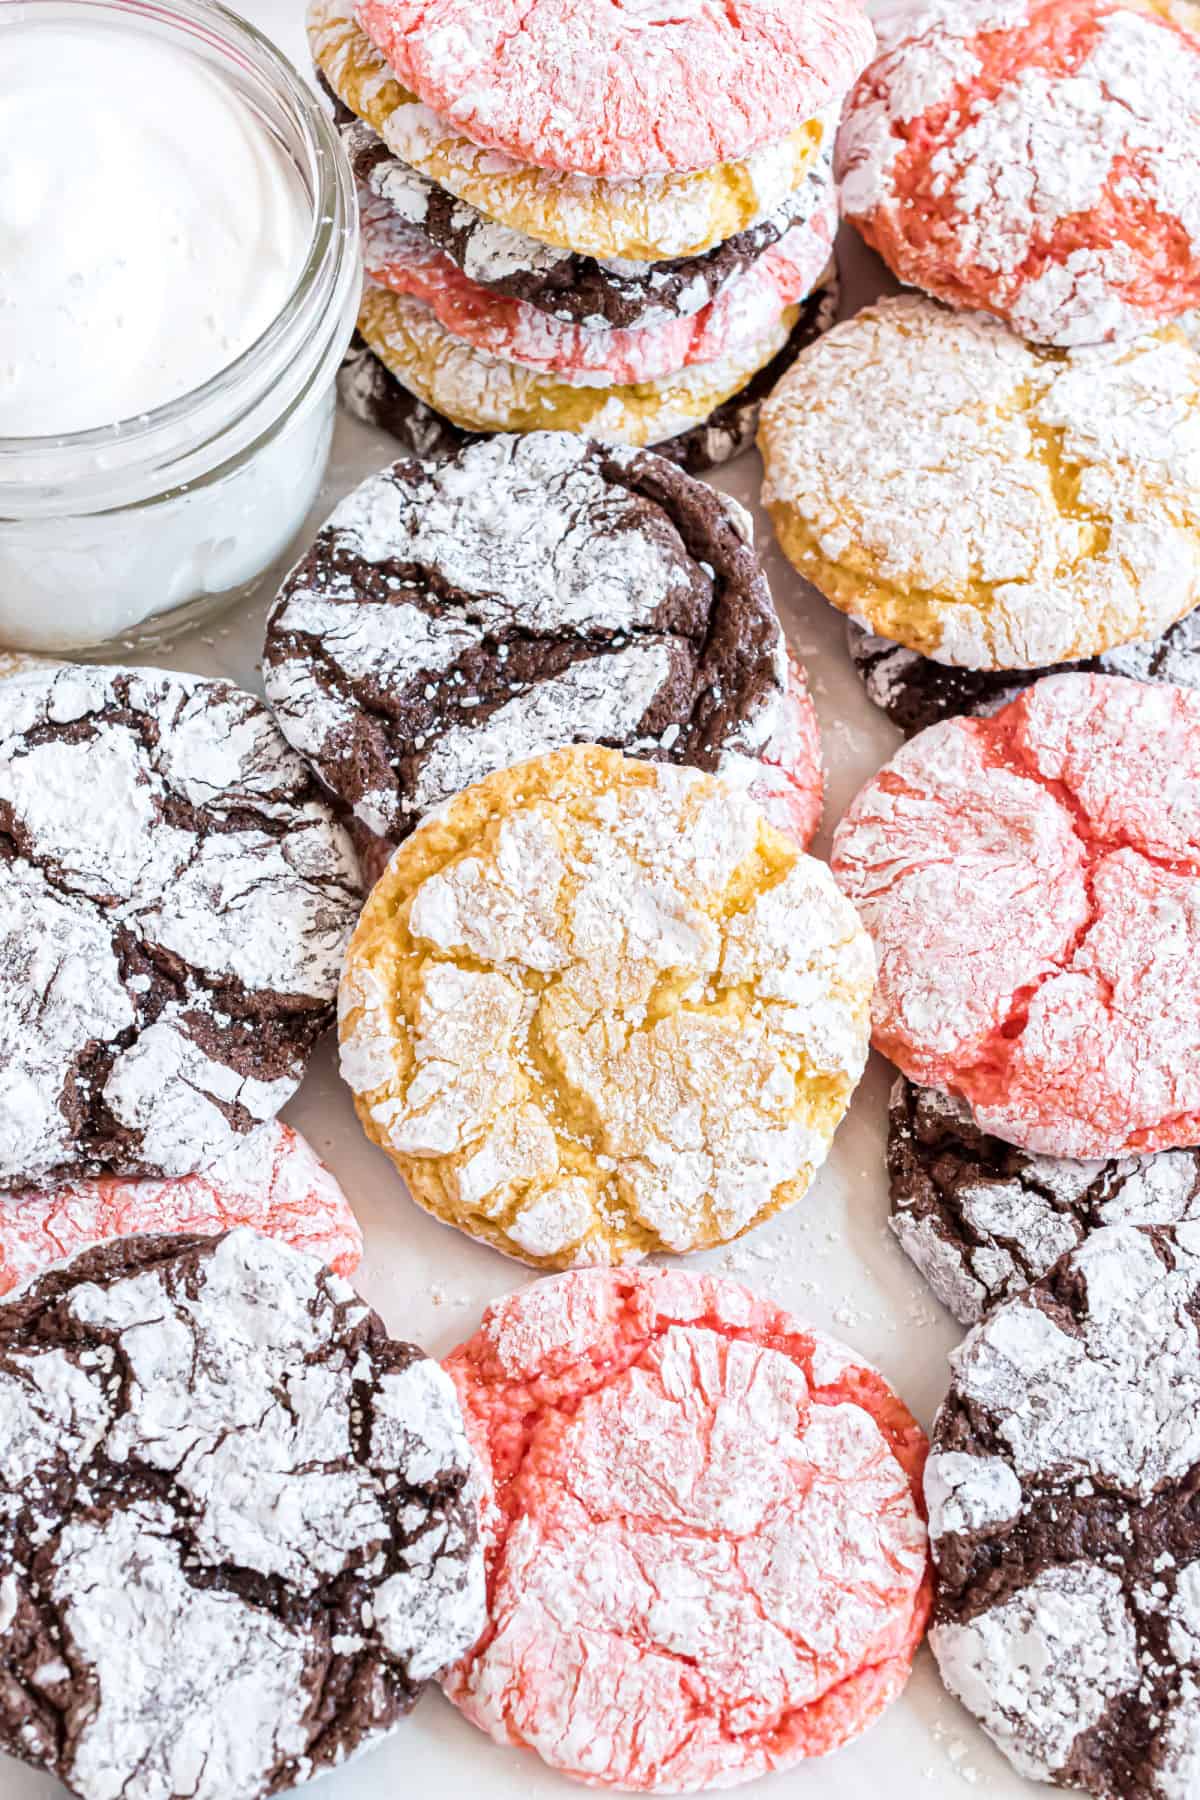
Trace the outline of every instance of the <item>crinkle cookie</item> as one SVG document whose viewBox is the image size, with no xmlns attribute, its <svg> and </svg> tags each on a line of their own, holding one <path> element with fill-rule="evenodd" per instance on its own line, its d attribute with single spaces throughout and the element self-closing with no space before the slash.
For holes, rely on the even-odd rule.
<svg viewBox="0 0 1200 1800">
<path fill-rule="evenodd" d="M 807 297 L 828 264 L 837 227 L 836 197 L 830 186 L 824 203 L 806 223 L 794 226 L 702 311 L 661 325 L 626 330 L 564 324 L 525 301 L 502 296 L 466 275 L 419 230 L 399 217 L 389 204 L 365 197 L 362 204 L 363 253 L 367 277 L 377 285 L 423 301 L 449 333 L 491 356 L 549 375 L 571 385 L 598 388 L 655 381 L 689 367 L 719 362 L 760 341 L 786 310 Z"/>
<path fill-rule="evenodd" d="M 402 844 L 369 899 L 349 950 L 340 1001 L 342 1068 L 365 1131 L 392 1159 L 418 1202 L 441 1219 L 542 1268 L 632 1261 L 651 1251 L 685 1252 L 727 1241 L 800 1199 L 823 1160 L 865 1063 L 873 958 L 864 932 L 824 866 L 801 854 L 743 794 L 696 770 L 637 761 L 598 747 L 574 747 L 494 774 L 448 803 Z"/>
<path fill-rule="evenodd" d="M 471 1647 L 484 1623 L 484 1582 L 467 1442 L 452 1382 L 415 1347 L 389 1339 L 381 1322 L 338 1277 L 280 1241 L 240 1229 L 221 1237 L 143 1237 L 105 1244 L 48 1273 L 0 1305 L 0 1748 L 58 1777 L 78 1800 L 258 1800 L 327 1772 L 397 1725 L 427 1682 Z"/>
<path fill-rule="evenodd" d="M 783 349 L 799 319 L 798 307 L 788 308 L 756 339 L 714 363 L 695 366 L 648 381 L 625 386 L 583 387 L 488 354 L 449 332 L 422 301 L 366 283 L 357 324 L 362 337 L 391 373 L 423 402 L 464 431 L 482 433 L 563 430 L 579 432 L 605 442 L 649 447 L 692 430 L 738 393 Z"/>
<path fill-rule="evenodd" d="M 871 699 L 907 736 L 952 716 L 994 712 L 1027 686 L 1058 669 L 991 671 L 966 670 L 939 662 L 869 632 L 853 619 L 847 621 L 847 637 L 851 660 Z M 1200 612 L 1193 611 L 1175 623 L 1157 641 L 1126 644 L 1097 658 L 1067 667 L 1200 689 Z"/>
<path fill-rule="evenodd" d="M 309 45 L 316 65 L 342 104 L 372 127 L 399 160 L 494 221 L 555 247 L 598 258 L 653 262 L 702 254 L 773 214 L 803 182 L 826 136 L 824 123 L 815 117 L 793 127 L 785 136 L 741 159 L 695 173 L 674 173 L 624 180 L 544 170 L 477 146 L 405 89 L 350 12 L 346 0 L 310 0 L 307 18 Z"/>
<path fill-rule="evenodd" d="M 860 793 L 836 832 L 832 867 L 874 940 L 879 963 L 873 1042 L 912 1079 L 966 1099 L 982 1129 L 1042 1155 L 1104 1158 L 1200 1143 L 1200 692 L 1100 675 L 1067 674 L 1046 678 L 991 718 L 952 719 L 918 734 Z"/>
<path fill-rule="evenodd" d="M 964 1324 L 975 1324 L 991 1306 L 1029 1287 L 1096 1228 L 1117 1223 L 1167 1225 L 1200 1218 L 1200 1150 L 1177 1150 L 1144 1157 L 1087 1161 L 1031 1155 L 981 1131 L 964 1102 L 900 1078 L 892 1088 L 887 1154 L 894 1233 L 942 1303 Z"/>
<path fill-rule="evenodd" d="M 1200 1457 L 1200 1224 L 1160 1230 L 1124 1225 L 1098 1230 L 1028 1291 L 997 1306 L 951 1357 L 951 1389 L 936 1421 L 924 1485 L 938 1582 L 931 1642 L 943 1679 L 1024 1776 L 1110 1800 L 1184 1800 L 1194 1793 L 1200 1761 L 1200 1590 L 1195 1473 Z"/>
<path fill-rule="evenodd" d="M 234 1147 L 201 1174 L 161 1180 L 102 1179 L 78 1182 L 50 1191 L 0 1195 L 0 1294 L 4 1294 L 56 1264 L 108 1240 L 145 1235 L 180 1234 L 215 1235 L 241 1225 L 281 1239 L 348 1278 L 362 1261 L 362 1233 L 338 1180 L 299 1134 L 275 1120 L 236 1141 Z"/>
<path fill-rule="evenodd" d="M 486 774 L 573 742 L 603 743 L 643 757 L 692 764 L 750 789 L 779 789 L 779 824 L 803 811 L 809 841 L 820 813 L 821 749 L 802 671 L 791 694 L 783 634 L 741 510 L 653 453 L 609 450 L 567 433 L 481 439 L 443 464 L 396 463 L 348 494 L 285 583 L 269 619 L 263 661 L 266 694 L 284 734 L 366 831 L 394 846 L 432 809 Z"/>
<path fill-rule="evenodd" d="M 356 17 L 396 74 L 439 116 L 474 143 L 538 167 L 626 181 L 658 173 L 707 170 L 779 139 L 800 120 L 841 99 L 871 54 L 875 36 L 857 0 L 810 0 L 801 8 L 774 0 L 740 0 L 734 9 L 702 0 L 641 0 L 632 8 L 617 0 L 494 0 L 481 12 L 475 0 L 357 0 Z"/>
<path fill-rule="evenodd" d="M 867 1728 L 902 1689 L 928 1616 L 930 1592 L 919 1483 L 927 1447 L 922 1431 L 884 1380 L 849 1351 L 731 1282 L 673 1271 L 583 1271 L 541 1281 L 491 1306 L 479 1331 L 447 1359 L 482 1473 L 490 1620 L 477 1648 L 445 1678 L 446 1692 L 470 1719 L 500 1743 L 529 1747 L 554 1768 L 592 1785 L 663 1794 L 732 1786 L 835 1749 Z"/>
<path fill-rule="evenodd" d="M 159 1177 L 187 1174 L 210 1164 L 286 1103 L 301 1079 L 313 1043 L 332 1021 L 341 958 L 358 908 L 358 872 L 353 851 L 312 777 L 259 700 L 227 683 L 153 670 L 48 665 L 0 683 L 0 1189 L 43 1186 L 106 1174 Z"/>
<path fill-rule="evenodd" d="M 754 445 L 763 401 L 802 350 L 835 322 L 839 300 L 839 282 L 835 264 L 831 260 L 817 286 L 799 308 L 797 320 L 781 350 L 728 399 L 717 406 L 703 421 L 653 445 L 653 449 L 692 474 L 699 474 L 735 458 Z M 409 391 L 356 332 L 338 375 L 339 398 L 348 411 L 369 425 L 390 432 L 410 455 L 435 459 L 455 455 L 463 445 L 479 436 L 461 429 Z"/>
<path fill-rule="evenodd" d="M 831 149 L 827 142 L 801 182 L 772 213 L 699 256 L 644 262 L 599 259 L 551 246 L 488 217 L 394 157 L 373 129 L 350 113 L 323 84 L 333 100 L 341 134 L 357 179 L 366 193 L 404 221 L 469 278 L 497 294 L 519 301 L 565 324 L 600 330 L 654 329 L 692 316 L 714 301 L 794 226 L 805 224 L 828 199 L 833 183 Z"/>
<path fill-rule="evenodd" d="M 838 139 L 838 172 L 845 211 L 900 279 L 957 306 L 994 312 L 1032 340 L 1068 348 L 1127 336 L 1200 304 L 1200 15 L 1144 0 L 921 0 L 886 12 L 879 24 L 882 53 L 862 77 L 848 104 Z"/>
<path fill-rule="evenodd" d="M 1039 351 L 982 314 L 953 313 L 930 300 L 910 296 L 883 301 L 836 328 L 801 357 L 764 408 L 760 440 L 766 465 L 764 498 L 787 556 L 826 597 L 880 635 L 942 662 L 973 669 L 1037 668 L 1100 654 L 1118 645 L 1157 637 L 1200 601 L 1200 355 L 1171 327 L 1122 346 L 1065 353 Z"/>
</svg>

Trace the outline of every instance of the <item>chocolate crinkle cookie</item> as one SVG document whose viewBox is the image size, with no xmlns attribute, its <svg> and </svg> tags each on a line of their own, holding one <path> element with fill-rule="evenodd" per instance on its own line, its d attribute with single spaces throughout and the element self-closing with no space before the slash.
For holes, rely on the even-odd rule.
<svg viewBox="0 0 1200 1800">
<path fill-rule="evenodd" d="M 1117 675 L 1148 682 L 1164 682 L 1186 687 L 1200 687 L 1200 611 L 1187 614 L 1156 640 L 1125 645 L 1089 661 L 1031 670 L 979 671 L 943 664 L 873 633 L 853 618 L 846 623 L 850 656 L 870 698 L 907 737 L 950 716 L 993 713 L 1022 690 L 1047 675 L 1079 670 Z"/>
<path fill-rule="evenodd" d="M 287 1245 L 244 1229 L 216 1238 L 134 1237 L 86 1251 L 0 1306 L 0 1748 L 56 1776 L 81 1800 L 259 1800 L 329 1770 L 394 1726 L 430 1679 L 470 1648 L 484 1624 L 483 1573 L 466 1439 L 451 1380 L 415 1347 L 389 1339 L 381 1322 L 338 1277 Z"/>
<path fill-rule="evenodd" d="M 894 1084 L 890 1103 L 887 1160 L 895 1236 L 942 1303 L 964 1324 L 975 1324 L 994 1304 L 1026 1289 L 1095 1229 L 1118 1223 L 1168 1225 L 1200 1217 L 1200 1150 L 1183 1150 L 1094 1162 L 1029 1154 L 981 1131 L 964 1102 L 900 1078 Z"/>
<path fill-rule="evenodd" d="M 498 768 L 580 741 L 729 774 L 758 770 L 755 759 L 777 727 L 786 696 L 787 666 L 782 632 L 740 509 L 653 453 L 607 448 L 563 432 L 476 441 L 443 465 L 397 462 L 347 495 L 285 584 L 268 622 L 263 666 L 267 695 L 284 732 L 360 826 L 386 844 L 401 841 L 433 807 Z"/>
<path fill-rule="evenodd" d="M 178 1176 L 209 1165 L 291 1098 L 315 1041 L 332 1020 L 341 958 L 358 906 L 358 869 L 352 848 L 302 759 L 290 749 L 262 702 L 227 683 L 153 670 L 48 665 L 0 684 L 0 1188 L 17 1189 L 103 1175 Z"/>
<path fill-rule="evenodd" d="M 936 1419 L 925 1487 L 938 1588 L 931 1644 L 947 1687 L 971 1711 L 1022 1775 L 1110 1800 L 1188 1800 L 1200 1775 L 1200 1348 L 1200 1223 L 1161 1229 L 1120 1224 L 1094 1232 L 1030 1289 L 999 1304 L 953 1354 L 950 1392 Z"/>
</svg>

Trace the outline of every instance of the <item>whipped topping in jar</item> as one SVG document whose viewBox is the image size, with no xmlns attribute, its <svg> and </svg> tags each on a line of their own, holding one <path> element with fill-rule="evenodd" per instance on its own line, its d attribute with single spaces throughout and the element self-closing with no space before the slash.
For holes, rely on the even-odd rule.
<svg viewBox="0 0 1200 1800">
<path fill-rule="evenodd" d="M 352 329 L 359 279 L 353 184 L 342 151 L 319 103 L 282 57 L 250 28 L 203 0 L 28 0 L 0 10 L 0 646 L 56 652 L 148 638 L 251 592 L 289 550 L 319 489 L 333 429 L 333 376 Z"/>
</svg>

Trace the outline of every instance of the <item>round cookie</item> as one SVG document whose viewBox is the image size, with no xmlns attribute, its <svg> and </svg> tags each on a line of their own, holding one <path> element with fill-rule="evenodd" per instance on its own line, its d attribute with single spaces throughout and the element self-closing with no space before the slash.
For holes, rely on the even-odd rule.
<svg viewBox="0 0 1200 1800">
<path fill-rule="evenodd" d="M 850 657 L 871 699 L 908 736 L 946 718 L 965 713 L 988 713 L 1007 703 L 1023 688 L 1057 670 L 969 671 L 938 662 L 871 633 L 853 619 L 846 621 Z M 1200 612 L 1192 611 L 1174 624 L 1157 641 L 1126 644 L 1097 658 L 1067 667 L 1149 681 L 1170 682 L 1180 686 L 1200 688 Z"/>
<path fill-rule="evenodd" d="M 400 161 L 497 222 L 554 247 L 597 258 L 652 262 L 703 254 L 773 214 L 803 182 L 827 134 L 824 121 L 814 118 L 794 127 L 787 136 L 743 159 L 697 173 L 656 175 L 627 181 L 542 170 L 479 147 L 427 108 L 398 82 L 343 0 L 310 0 L 307 18 L 309 44 L 315 64 L 343 105 L 373 128 Z"/>
<path fill-rule="evenodd" d="M 822 205 L 805 224 L 794 226 L 702 311 L 658 326 L 621 330 L 561 323 L 527 302 L 502 296 L 464 274 L 454 262 L 384 202 L 365 198 L 362 207 L 362 235 L 365 270 L 369 281 L 425 303 L 448 332 L 486 354 L 549 375 L 576 387 L 601 388 L 658 380 L 685 368 L 718 362 L 759 341 L 787 309 L 807 297 L 829 261 L 837 228 L 836 197 L 831 186 Z"/>
<path fill-rule="evenodd" d="M 289 748 L 262 702 L 227 683 L 153 670 L 48 665 L 0 683 L 0 1188 L 40 1187 L 99 1175 L 174 1176 L 206 1167 L 284 1105 L 301 1079 L 310 1049 L 332 1020 L 341 957 L 358 908 L 358 873 L 351 846 L 301 759 Z"/>
<path fill-rule="evenodd" d="M 691 474 L 700 474 L 737 457 L 753 445 L 763 402 L 803 348 L 834 323 L 839 303 L 839 283 L 835 264 L 831 261 L 814 290 L 798 309 L 798 319 L 782 349 L 739 390 L 719 405 L 702 422 L 653 445 L 655 452 L 672 460 Z M 460 447 L 480 435 L 463 431 L 405 387 L 357 333 L 338 373 L 338 393 L 344 407 L 364 423 L 391 433 L 409 453 L 425 459 L 455 455 Z"/>
<path fill-rule="evenodd" d="M 422 401 L 465 431 L 486 433 L 562 430 L 579 432 L 605 442 L 644 447 L 677 436 L 704 422 L 782 350 L 799 319 L 798 308 L 788 308 L 760 337 L 724 359 L 628 386 L 581 387 L 477 350 L 447 330 L 423 302 L 367 282 L 357 322 L 360 333 L 387 368 Z"/>
<path fill-rule="evenodd" d="M 527 1262 L 547 1268 L 632 1261 L 652 1251 L 686 1252 L 730 1240 L 800 1199 L 825 1155 L 864 1065 L 873 961 L 864 932 L 824 866 L 801 854 L 743 794 L 693 769 L 629 760 L 614 751 L 584 745 L 496 773 L 449 802 L 402 844 L 368 901 L 348 954 L 340 1000 L 343 1072 L 365 1131 L 392 1158 L 416 1200 L 437 1216 Z"/>
<path fill-rule="evenodd" d="M 919 734 L 861 791 L 837 830 L 832 861 L 838 883 L 857 907 L 875 944 L 879 965 L 873 1041 L 910 1079 L 965 1098 L 983 1130 L 1043 1155 L 1103 1158 L 1200 1144 L 1200 834 L 1200 692 L 1100 675 L 1066 674 L 1046 678 L 991 717 L 950 719 Z"/>
<path fill-rule="evenodd" d="M 1026 1289 L 1095 1229 L 1117 1223 L 1168 1225 L 1200 1217 L 1200 1150 L 1172 1151 L 1146 1157 L 1085 1161 L 1029 1155 L 981 1131 L 964 1103 L 900 1078 L 891 1091 L 887 1155 L 894 1233 L 939 1299 L 963 1324 L 975 1324 L 994 1304 Z"/>
<path fill-rule="evenodd" d="M 435 113 L 476 144 L 543 168 L 622 180 L 675 171 L 705 171 L 782 138 L 797 121 L 841 99 L 870 56 L 875 34 L 856 0 L 811 0 L 801 9 L 771 0 L 740 0 L 735 10 L 691 0 L 643 0 L 632 8 L 615 0 L 496 0 L 481 14 L 475 0 L 358 0 L 357 17 L 390 66 Z"/>
<path fill-rule="evenodd" d="M 216 1235 L 240 1225 L 281 1239 L 347 1278 L 362 1261 L 362 1233 L 338 1180 L 297 1132 L 274 1120 L 245 1137 L 203 1173 L 160 1181 L 107 1179 L 80 1182 L 47 1192 L 0 1196 L 0 1296 L 54 1266 L 108 1240 L 145 1235 L 180 1234 Z"/>
<path fill-rule="evenodd" d="M 837 1748 L 868 1727 L 903 1688 L 930 1606 L 920 1481 L 926 1446 L 920 1428 L 883 1379 L 850 1352 L 734 1283 L 672 1271 L 584 1271 L 541 1281 L 491 1306 L 479 1331 L 448 1359 L 482 1475 L 490 1622 L 477 1648 L 445 1678 L 448 1696 L 496 1741 L 529 1747 L 554 1768 L 596 1786 L 659 1794 L 731 1786 Z"/>
<path fill-rule="evenodd" d="M 474 1643 L 484 1621 L 484 1586 L 467 1442 L 451 1381 L 417 1349 L 389 1338 L 381 1322 L 338 1277 L 279 1241 L 242 1229 L 220 1237 L 145 1237 L 105 1244 L 52 1271 L 0 1306 L 0 1749 L 57 1776 L 79 1800 L 137 1794 L 141 1800 L 257 1800 L 328 1771 L 396 1725 L 428 1682 Z"/>
<path fill-rule="evenodd" d="M 1200 356 L 1172 328 L 1122 346 L 1067 353 L 1038 351 L 981 314 L 954 313 L 927 299 L 907 296 L 883 301 L 837 327 L 801 357 L 764 408 L 760 439 L 766 466 L 765 500 L 788 558 L 828 599 L 880 635 L 943 662 L 971 669 L 1037 668 L 1100 654 L 1120 644 L 1156 638 L 1200 601 Z"/>
<path fill-rule="evenodd" d="M 474 281 L 565 323 L 596 329 L 650 329 L 690 316 L 709 304 L 794 226 L 804 224 L 824 202 L 833 184 L 831 156 L 826 145 L 799 185 L 773 213 L 698 256 L 643 263 L 596 259 L 551 246 L 494 220 L 393 157 L 377 134 L 340 104 L 325 83 L 339 116 L 339 128 L 358 181 L 368 194 L 387 206 Z"/>
<path fill-rule="evenodd" d="M 819 738 L 802 674 L 791 702 L 783 634 L 742 513 L 705 486 L 650 452 L 610 450 L 566 433 L 477 440 L 443 464 L 396 463 L 348 494 L 286 581 L 268 621 L 263 666 L 267 698 L 286 737 L 311 763 L 328 789 L 368 832 L 394 846 L 440 803 L 492 771 L 574 742 L 607 744 L 639 756 L 692 764 L 750 788 L 764 774 L 761 757 L 785 765 L 784 800 L 800 793 L 811 838 L 821 790 Z"/>
<path fill-rule="evenodd" d="M 955 6 L 926 2 L 890 10 L 879 24 L 882 53 L 862 77 L 849 100 L 838 137 L 838 171 L 845 211 L 900 279 L 957 306 L 994 312 L 1028 339 L 1065 348 L 1136 334 L 1200 303 L 1200 22 L 1149 0 L 966 0 Z"/>
<path fill-rule="evenodd" d="M 935 1424 L 925 1483 L 937 1580 L 937 1603 L 930 1641 L 945 1684 L 972 1712 L 1022 1775 L 1110 1800 L 1180 1800 L 1194 1792 L 1200 1760 L 1200 1586 L 1195 1469 L 1200 1459 L 1200 1225 L 1189 1223 L 1164 1230 L 1115 1225 L 1094 1233 L 1032 1288 L 996 1307 L 951 1357 L 952 1386 Z"/>
</svg>

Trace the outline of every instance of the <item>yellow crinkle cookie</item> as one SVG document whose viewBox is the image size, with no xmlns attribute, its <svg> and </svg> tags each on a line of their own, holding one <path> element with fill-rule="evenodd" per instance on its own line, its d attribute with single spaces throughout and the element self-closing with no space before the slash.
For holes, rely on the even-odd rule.
<svg viewBox="0 0 1200 1800">
<path fill-rule="evenodd" d="M 522 1260 L 546 1268 L 626 1262 L 658 1250 L 685 1252 L 726 1242 L 801 1198 L 825 1155 L 865 1064 L 874 964 L 869 939 L 824 865 L 802 854 L 745 796 L 694 770 L 629 760 L 617 752 L 583 745 L 498 772 L 446 804 L 400 847 L 367 903 L 349 950 L 340 996 L 341 1064 L 366 1133 L 389 1154 L 419 1203 L 438 1217 Z"/>
<path fill-rule="evenodd" d="M 1123 345 L 1065 352 L 1033 347 L 987 316 L 948 310 L 922 297 L 883 300 L 832 331 L 801 355 L 764 407 L 759 439 L 766 468 L 764 498 L 785 551 L 798 570 L 839 608 L 862 619 L 873 632 L 946 663 L 978 669 L 1035 667 L 1094 656 L 1123 643 L 1154 638 L 1200 602 L 1200 358 L 1180 331 L 1169 327 Z"/>
<path fill-rule="evenodd" d="M 522 164 L 496 151 L 478 147 L 440 119 L 395 79 L 383 57 L 353 18 L 345 0 L 311 0 L 307 23 L 313 60 L 344 105 L 373 127 L 397 158 L 490 217 L 549 245 L 596 257 L 650 262 L 697 255 L 741 232 L 764 215 L 774 212 L 805 178 L 825 134 L 821 120 L 808 120 L 782 142 L 764 147 L 744 160 L 697 173 L 614 180 L 561 173 Z"/>
<path fill-rule="evenodd" d="M 799 308 L 789 308 L 769 334 L 718 362 L 694 366 L 675 374 L 628 386 L 581 387 L 487 354 L 449 332 L 423 302 L 367 283 L 357 324 L 361 335 L 392 374 L 419 398 L 466 431 L 523 432 L 546 429 L 584 432 L 600 441 L 642 447 L 662 442 L 705 421 L 723 403 L 737 393 L 783 348 L 796 322 Z"/>
</svg>

